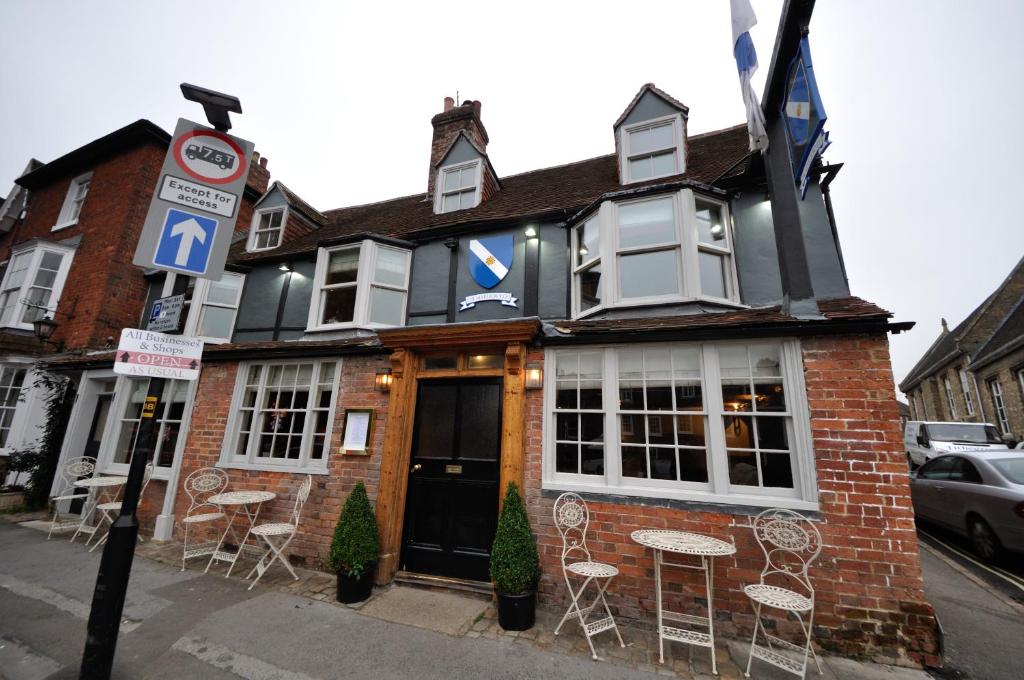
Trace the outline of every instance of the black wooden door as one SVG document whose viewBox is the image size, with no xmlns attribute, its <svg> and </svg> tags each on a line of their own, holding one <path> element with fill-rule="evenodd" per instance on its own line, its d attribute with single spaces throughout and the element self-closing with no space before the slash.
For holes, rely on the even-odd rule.
<svg viewBox="0 0 1024 680">
<path fill-rule="evenodd" d="M 409 571 L 488 582 L 489 555 L 497 523 L 501 431 L 502 387 L 500 379 L 459 379 L 455 380 L 424 380 L 419 382 L 404 527 L 403 568 Z"/>
</svg>

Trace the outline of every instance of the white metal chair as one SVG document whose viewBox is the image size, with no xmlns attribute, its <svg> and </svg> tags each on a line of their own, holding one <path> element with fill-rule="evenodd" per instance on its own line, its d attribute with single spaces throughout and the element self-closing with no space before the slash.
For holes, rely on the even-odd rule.
<svg viewBox="0 0 1024 680">
<path fill-rule="evenodd" d="M 106 542 L 109 534 L 110 527 L 119 515 L 122 507 L 122 500 L 97 504 L 96 508 L 99 512 L 99 520 L 94 530 L 93 537 L 97 536 L 105 523 L 108 528 L 99 539 L 95 541 L 89 551 L 92 552 L 98 547 Z M 153 462 L 149 462 L 146 466 L 144 471 L 142 487 L 139 493 L 139 503 L 144 496 L 146 489 L 153 475 L 155 467 Z M 139 535 L 137 540 L 142 541 L 141 535 Z"/>
<path fill-rule="evenodd" d="M 796 512 L 783 509 L 770 509 L 762 512 L 754 520 L 752 526 L 757 541 L 765 555 L 766 563 L 758 584 L 744 586 L 743 591 L 751 600 L 755 615 L 755 626 L 745 675 L 749 678 L 752 659 L 757 658 L 779 668 L 804 678 L 809 654 L 813 658 L 820 674 L 822 670 L 812 645 L 812 634 L 815 594 L 807 571 L 822 549 L 820 533 L 811 521 Z M 761 620 L 762 606 L 784 611 L 786 616 L 792 612 L 799 623 L 805 637 L 802 646 L 769 634 Z M 764 636 L 767 646 L 758 644 L 759 631 Z"/>
<path fill-rule="evenodd" d="M 187 559 L 211 555 L 218 545 L 216 540 L 189 545 L 189 531 L 192 526 L 214 522 L 226 516 L 221 507 L 209 502 L 209 498 L 222 492 L 226 487 L 229 481 L 227 473 L 221 469 L 210 467 L 194 470 L 185 480 L 184 488 L 190 500 L 190 505 L 185 516 L 181 521 L 184 526 L 184 539 L 181 570 L 184 571 Z"/>
<path fill-rule="evenodd" d="M 299 578 L 290 564 L 284 551 L 296 534 L 302 509 L 310 493 L 312 482 L 312 476 L 308 474 L 297 491 L 295 501 L 289 522 L 266 523 L 260 524 L 253 528 L 251 534 L 261 538 L 269 546 L 245 578 L 250 578 L 255 571 L 257 575 L 248 589 L 251 590 L 275 560 L 281 562 L 296 580 Z"/>
<path fill-rule="evenodd" d="M 58 495 L 50 497 L 54 507 L 54 511 L 47 539 L 48 541 L 54 531 L 61 531 L 72 528 L 77 528 L 71 539 L 72 543 L 82 531 L 89 514 L 92 512 L 91 493 L 84 489 L 75 488 L 74 483 L 84 477 L 91 476 L 95 470 L 96 459 L 91 457 L 84 456 L 72 458 L 68 461 L 60 472 L 60 484 Z M 65 502 L 69 505 L 76 500 L 83 500 L 82 514 L 61 511 L 61 504 Z"/>
<path fill-rule="evenodd" d="M 569 492 L 561 495 L 554 503 L 553 514 L 555 525 L 562 539 L 562 549 L 561 558 L 563 573 L 571 599 L 570 605 L 555 631 L 556 637 L 569 617 L 578 621 L 590 647 L 593 659 L 599 659 L 590 638 L 606 630 L 613 629 L 621 646 L 626 647 L 605 599 L 605 593 L 612 580 L 619 572 L 615 566 L 593 561 L 586 545 L 586 535 L 589 523 L 589 509 L 579 494 Z M 591 604 L 584 606 L 579 605 L 585 591 L 593 581 L 597 592 Z M 605 617 L 588 622 L 587 618 L 598 605 L 604 610 Z M 584 579 L 579 588 L 574 588 L 570 574 Z"/>
</svg>

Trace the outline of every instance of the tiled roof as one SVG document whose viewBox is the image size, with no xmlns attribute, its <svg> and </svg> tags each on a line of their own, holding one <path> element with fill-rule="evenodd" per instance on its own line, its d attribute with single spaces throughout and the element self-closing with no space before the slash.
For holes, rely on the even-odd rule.
<svg viewBox="0 0 1024 680">
<path fill-rule="evenodd" d="M 784 313 L 779 306 L 761 308 L 671 316 L 618 319 L 587 319 L 554 323 L 555 330 L 566 336 L 594 336 L 627 333 L 647 333 L 663 331 L 710 330 L 723 328 L 738 329 L 766 326 L 781 327 L 778 332 L 785 332 L 784 326 L 822 326 L 839 322 L 872 321 L 884 322 L 891 318 L 891 313 L 865 300 L 853 296 L 849 297 L 818 301 L 819 310 L 825 318 L 820 320 L 799 319 Z"/>
<path fill-rule="evenodd" d="M 313 222 L 319 226 L 323 226 L 327 221 L 325 216 L 318 210 L 313 207 L 280 181 L 275 181 L 275 184 L 284 196 L 291 207 L 296 209 Z"/>
<path fill-rule="evenodd" d="M 971 362 L 971 368 L 976 369 L 988 364 L 1004 356 L 1013 350 L 1024 347 L 1024 298 L 1022 298 L 989 339 L 978 351 Z"/>
<path fill-rule="evenodd" d="M 501 178 L 501 188 L 488 200 L 475 208 L 437 215 L 433 214 L 433 205 L 426 194 L 417 194 L 376 203 L 323 211 L 328 223 L 316 232 L 285 243 L 272 251 L 255 253 L 238 253 L 237 261 L 244 262 L 314 251 L 320 241 L 358 233 L 373 233 L 400 238 L 408 238 L 440 228 L 476 223 L 522 219 L 544 215 L 570 216 L 607 193 L 686 180 L 710 184 L 725 177 L 741 175 L 747 168 L 748 142 L 745 124 L 717 131 L 692 136 L 687 139 L 686 172 L 681 175 L 623 186 L 619 181 L 616 155 L 611 154 L 573 163 Z"/>
</svg>

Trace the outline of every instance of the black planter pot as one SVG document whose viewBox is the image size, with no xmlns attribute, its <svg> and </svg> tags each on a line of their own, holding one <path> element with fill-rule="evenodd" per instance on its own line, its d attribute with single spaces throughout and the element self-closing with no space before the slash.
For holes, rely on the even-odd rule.
<svg viewBox="0 0 1024 680">
<path fill-rule="evenodd" d="M 532 591 L 524 594 L 512 595 L 497 594 L 498 606 L 498 618 L 500 626 L 505 630 L 516 631 L 523 631 L 532 628 L 535 622 L 536 592 Z"/>
<path fill-rule="evenodd" d="M 337 583 L 336 598 L 338 602 L 349 604 L 361 602 L 369 598 L 372 593 L 373 581 L 373 575 L 375 571 L 375 565 L 371 565 L 360 577 L 353 577 L 341 571 L 337 572 Z"/>
</svg>

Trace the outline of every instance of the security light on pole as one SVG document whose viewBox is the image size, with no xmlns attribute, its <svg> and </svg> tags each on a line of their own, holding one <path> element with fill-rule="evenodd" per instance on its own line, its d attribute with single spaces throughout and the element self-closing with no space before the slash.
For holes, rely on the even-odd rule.
<svg viewBox="0 0 1024 680">
<path fill-rule="evenodd" d="M 187 100 L 196 102 L 201 104 L 211 125 L 220 132 L 226 132 L 232 128 L 229 112 L 242 113 L 240 101 L 237 97 L 198 86 L 186 83 L 181 83 L 180 87 L 183 95 Z"/>
</svg>

